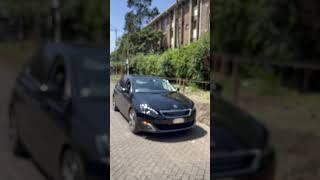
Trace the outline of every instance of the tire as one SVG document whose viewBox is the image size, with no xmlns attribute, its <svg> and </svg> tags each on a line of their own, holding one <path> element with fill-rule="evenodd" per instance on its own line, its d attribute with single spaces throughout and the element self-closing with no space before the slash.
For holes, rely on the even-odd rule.
<svg viewBox="0 0 320 180">
<path fill-rule="evenodd" d="M 129 128 L 132 133 L 137 134 L 139 132 L 137 123 L 136 114 L 135 110 L 132 108 L 129 110 L 129 117 L 128 115 L 129 119 Z"/>
<path fill-rule="evenodd" d="M 83 160 L 80 154 L 72 150 L 68 149 L 67 151 L 66 149 L 62 155 L 62 156 L 60 164 L 60 180 L 85 180 L 87 179 L 85 167 Z"/>
<path fill-rule="evenodd" d="M 112 107 L 114 111 L 119 111 L 119 110 L 115 102 L 115 97 L 113 95 L 112 102 Z"/>
<path fill-rule="evenodd" d="M 8 131 L 9 140 L 11 151 L 12 151 L 14 155 L 21 157 L 28 157 L 28 153 L 25 147 L 22 142 L 20 137 L 18 128 L 16 120 L 14 117 L 14 113 L 12 107 L 10 107 L 9 114 L 9 124 Z"/>
</svg>

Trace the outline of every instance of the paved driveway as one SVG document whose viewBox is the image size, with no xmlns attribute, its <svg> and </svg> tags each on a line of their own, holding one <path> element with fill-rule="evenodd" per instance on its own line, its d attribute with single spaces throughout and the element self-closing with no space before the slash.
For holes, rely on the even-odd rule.
<svg viewBox="0 0 320 180">
<path fill-rule="evenodd" d="M 146 134 L 134 135 L 129 131 L 127 122 L 119 112 L 114 112 L 110 102 L 111 130 L 110 128 L 111 148 L 111 167 L 110 171 L 112 180 L 168 180 L 182 179 L 183 180 L 210 180 L 210 131 L 208 127 L 199 123 L 197 126 L 189 131 L 166 134 Z M 114 85 L 111 85 L 110 98 L 112 103 L 112 94 Z"/>
</svg>

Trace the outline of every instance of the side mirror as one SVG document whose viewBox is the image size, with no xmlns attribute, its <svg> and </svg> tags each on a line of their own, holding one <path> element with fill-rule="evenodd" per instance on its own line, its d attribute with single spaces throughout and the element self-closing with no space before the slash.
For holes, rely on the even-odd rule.
<svg viewBox="0 0 320 180">
<path fill-rule="evenodd" d="M 40 86 L 40 92 L 42 97 L 47 97 L 55 99 L 59 99 L 61 95 L 59 87 L 55 86 L 51 84 L 43 84 L 41 85 Z"/>
<path fill-rule="evenodd" d="M 128 93 L 129 90 L 126 88 L 121 88 L 121 91 L 124 93 Z"/>
</svg>

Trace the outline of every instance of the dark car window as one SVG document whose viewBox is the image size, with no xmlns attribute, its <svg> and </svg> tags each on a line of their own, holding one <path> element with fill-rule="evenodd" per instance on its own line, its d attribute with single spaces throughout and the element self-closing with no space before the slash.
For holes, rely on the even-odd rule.
<svg viewBox="0 0 320 180">
<path fill-rule="evenodd" d="M 177 90 L 170 84 L 171 83 L 167 80 L 158 78 L 134 78 L 133 81 L 133 90 L 135 93 L 142 92 L 162 92 L 167 91 L 172 92 Z"/>
<path fill-rule="evenodd" d="M 58 93 L 54 100 L 55 100 L 58 102 L 63 102 L 65 98 L 66 94 L 65 93 L 66 79 L 66 70 L 64 64 L 58 63 L 60 64 L 56 64 L 51 71 L 52 73 L 50 77 L 49 83 L 48 84 L 53 88 L 55 88 Z"/>
<path fill-rule="evenodd" d="M 107 80 L 108 76 L 107 71 L 107 67 L 106 58 L 104 54 L 100 55 L 88 55 L 78 54 L 80 55 L 75 55 L 73 58 L 73 63 L 76 68 L 74 72 L 76 76 L 76 81 L 75 81 L 79 97 L 84 98 L 106 98 L 108 97 Z"/>
<path fill-rule="evenodd" d="M 131 84 L 130 80 L 127 80 L 125 87 L 127 90 L 131 92 Z"/>
</svg>

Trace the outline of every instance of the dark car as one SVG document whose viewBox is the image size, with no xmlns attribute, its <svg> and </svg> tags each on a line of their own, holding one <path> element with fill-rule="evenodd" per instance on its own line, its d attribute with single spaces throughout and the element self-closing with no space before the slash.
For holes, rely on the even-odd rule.
<svg viewBox="0 0 320 180">
<path fill-rule="evenodd" d="M 212 94 L 211 98 L 212 103 L 211 116 L 212 120 L 211 137 L 211 152 L 212 156 L 211 160 L 212 168 L 211 173 L 216 179 L 223 178 L 232 178 L 248 180 L 256 180 L 273 179 L 274 175 L 275 161 L 275 153 L 269 141 L 269 134 L 266 128 L 252 116 L 237 106 L 222 98 L 220 94 L 222 89 L 221 85 L 214 83 L 212 85 Z"/>
<path fill-rule="evenodd" d="M 142 76 L 124 75 L 116 85 L 114 89 L 113 98 L 113 106 L 114 110 L 119 110 L 129 122 L 129 128 L 133 133 L 144 132 L 150 132 L 154 133 L 169 132 L 185 130 L 192 128 L 194 126 L 196 119 L 196 110 L 192 101 L 182 94 L 177 91 L 177 90 L 169 81 L 162 78 L 149 76 Z"/>
<path fill-rule="evenodd" d="M 18 155 L 30 155 L 36 163 L 45 173 L 49 177 L 56 180 L 71 180 L 104 179 L 109 176 L 109 141 L 109 124 L 108 119 L 109 115 L 108 104 L 109 95 L 107 67 L 106 59 L 107 53 L 106 49 L 58 44 L 47 44 L 41 48 L 31 59 L 26 65 L 18 76 L 14 87 L 9 109 L 9 136 L 14 153 Z"/>
</svg>

